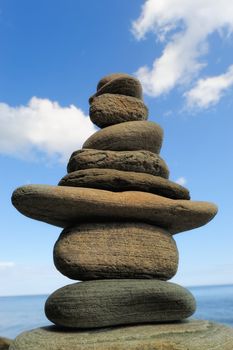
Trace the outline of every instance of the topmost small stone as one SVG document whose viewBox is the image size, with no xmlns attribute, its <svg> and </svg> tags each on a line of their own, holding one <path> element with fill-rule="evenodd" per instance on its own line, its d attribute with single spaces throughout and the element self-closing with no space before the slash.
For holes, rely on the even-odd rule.
<svg viewBox="0 0 233 350">
<path fill-rule="evenodd" d="M 140 82 L 138 79 L 127 74 L 121 73 L 115 73 L 104 77 L 100 80 L 97 86 L 97 91 L 94 95 L 90 97 L 89 101 L 90 105 L 93 102 L 94 98 L 103 94 L 109 93 L 112 94 L 117 94 L 135 97 L 141 99 L 142 99 L 142 87 Z"/>
</svg>

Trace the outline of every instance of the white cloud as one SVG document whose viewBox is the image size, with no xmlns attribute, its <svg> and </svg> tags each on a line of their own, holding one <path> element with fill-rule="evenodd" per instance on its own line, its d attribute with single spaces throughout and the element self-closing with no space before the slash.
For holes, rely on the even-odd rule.
<svg viewBox="0 0 233 350">
<path fill-rule="evenodd" d="M 0 269 L 6 269 L 11 268 L 15 266 L 15 263 L 11 261 L 0 261 Z"/>
<path fill-rule="evenodd" d="M 208 0 L 147 0 L 143 6 L 139 18 L 133 22 L 132 29 L 135 36 L 139 40 L 145 37 L 146 33 L 153 32 L 158 40 L 165 45 L 161 56 L 155 59 L 151 68 L 144 66 L 138 69 L 136 74 L 141 81 L 145 91 L 148 95 L 157 96 L 168 92 L 177 85 L 186 83 L 192 81 L 206 64 L 200 60 L 208 51 L 208 37 L 217 30 L 222 35 L 232 33 L 233 29 L 233 0 L 227 0 L 218 1 Z"/>
<path fill-rule="evenodd" d="M 72 105 L 68 107 L 62 107 L 56 102 L 51 101 L 47 99 L 41 99 L 33 96 L 26 106 L 12 107 L 5 103 L 0 103 L 0 153 L 25 158 L 35 157 L 36 150 L 49 157 L 55 157 L 60 161 L 66 161 L 72 151 L 81 147 L 83 142 L 95 131 L 94 126 L 82 110 Z"/>
<path fill-rule="evenodd" d="M 223 95 L 225 91 L 233 85 L 233 65 L 231 65 L 225 74 L 220 75 L 198 80 L 195 86 L 189 91 L 184 94 L 186 98 L 188 106 L 192 108 L 195 107 L 202 108 L 206 108 L 217 103 Z"/>
<path fill-rule="evenodd" d="M 175 181 L 178 185 L 179 184 L 182 186 L 184 186 L 187 182 L 186 178 L 184 177 L 180 177 Z"/>
</svg>

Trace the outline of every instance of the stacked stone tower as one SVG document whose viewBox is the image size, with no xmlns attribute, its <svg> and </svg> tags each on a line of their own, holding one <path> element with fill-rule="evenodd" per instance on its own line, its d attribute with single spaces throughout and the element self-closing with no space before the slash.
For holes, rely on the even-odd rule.
<svg viewBox="0 0 233 350">
<path fill-rule="evenodd" d="M 189 291 L 182 287 L 166 281 L 175 276 L 178 265 L 178 251 L 172 235 L 204 225 L 214 217 L 217 211 L 216 206 L 210 203 L 190 201 L 188 189 L 168 180 L 169 172 L 167 165 L 159 155 L 163 139 L 163 132 L 160 126 L 153 122 L 147 121 L 148 111 L 142 100 L 142 89 L 138 80 L 126 74 L 112 74 L 101 79 L 97 86 L 97 91 L 90 99 L 90 117 L 94 124 L 101 128 L 84 143 L 83 148 L 72 154 L 67 167 L 68 173 L 56 186 L 32 185 L 19 188 L 13 193 L 13 204 L 24 215 L 64 228 L 54 247 L 54 262 L 57 269 L 70 279 L 83 281 L 68 285 L 54 292 L 47 300 L 45 307 L 46 316 L 57 326 L 62 327 L 55 330 L 37 330 L 17 338 L 11 349 L 23 350 L 31 349 L 156 349 L 182 349 L 169 344 L 185 344 L 184 332 L 198 332 L 209 323 L 191 322 L 178 324 L 173 322 L 184 320 L 195 312 L 195 300 Z M 92 331 L 91 335 L 84 330 L 97 328 L 103 329 L 97 332 Z M 169 328 L 173 337 L 168 345 L 167 339 Z M 122 326 L 109 331 L 103 327 Z M 196 347 L 190 342 L 188 349 L 202 349 Z"/>
</svg>

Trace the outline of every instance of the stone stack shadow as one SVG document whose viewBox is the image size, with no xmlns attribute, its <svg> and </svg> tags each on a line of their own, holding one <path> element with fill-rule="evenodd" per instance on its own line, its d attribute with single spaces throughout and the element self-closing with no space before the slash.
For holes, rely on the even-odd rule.
<svg viewBox="0 0 233 350">
<path fill-rule="evenodd" d="M 195 312 L 195 299 L 188 290 L 178 285 L 167 281 L 176 274 L 178 266 L 178 251 L 173 235 L 181 232 L 199 227 L 207 223 L 216 215 L 217 207 L 211 203 L 190 201 L 189 190 L 169 180 L 169 169 L 165 162 L 159 155 L 163 140 L 163 131 L 159 125 L 148 120 L 148 110 L 143 101 L 141 84 L 137 79 L 125 74 L 112 74 L 101 79 L 97 86 L 97 91 L 90 99 L 90 117 L 93 123 L 101 129 L 87 139 L 82 148 L 71 155 L 67 168 L 68 174 L 61 179 L 58 186 L 34 185 L 20 187 L 13 194 L 12 201 L 16 208 L 25 215 L 64 228 L 54 247 L 54 264 L 63 275 L 81 282 L 68 285 L 54 292 L 46 301 L 45 309 L 46 317 L 57 326 L 74 329 L 84 329 L 154 323 L 168 323 L 184 320 Z"/>
</svg>

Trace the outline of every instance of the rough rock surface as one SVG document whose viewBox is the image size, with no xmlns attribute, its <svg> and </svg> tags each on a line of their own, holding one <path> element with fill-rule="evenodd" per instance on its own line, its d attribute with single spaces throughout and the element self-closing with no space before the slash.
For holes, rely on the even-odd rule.
<svg viewBox="0 0 233 350">
<path fill-rule="evenodd" d="M 209 222 L 217 214 L 217 208 L 213 203 L 182 200 L 175 200 L 144 192 L 129 191 L 127 192 L 113 192 L 101 190 L 85 188 L 60 186 L 38 185 L 26 185 L 15 190 L 12 196 L 12 204 L 23 214 L 37 220 L 46 222 L 56 226 L 65 227 L 87 220 L 115 220 L 142 221 L 154 224 L 158 226 L 166 229 L 171 233 L 177 233 L 199 227 Z"/>
<path fill-rule="evenodd" d="M 138 79 L 131 76 L 123 75 L 118 75 L 114 74 L 109 76 L 109 81 L 104 84 L 102 82 L 101 84 L 99 83 L 97 87 L 97 91 L 94 95 L 90 97 L 89 102 L 92 103 L 94 98 L 101 95 L 108 93 L 113 94 L 117 94 L 135 97 L 141 99 L 142 99 L 142 89 L 140 81 Z M 103 78 L 102 81 L 103 82 Z"/>
<path fill-rule="evenodd" d="M 169 171 L 167 166 L 163 159 L 158 155 L 148 151 L 115 151 L 87 149 L 84 149 L 73 152 L 68 163 L 67 169 L 68 173 L 78 170 L 82 170 L 91 168 L 112 169 L 135 172 L 146 173 L 167 178 L 169 177 Z"/>
<path fill-rule="evenodd" d="M 4 337 L 0 337 L 0 350 L 8 350 L 10 345 L 12 341 L 13 340 Z"/>
<path fill-rule="evenodd" d="M 154 322 L 163 322 L 181 320 L 186 318 L 193 314 L 195 310 L 195 300 L 190 292 L 184 288 L 173 283 L 156 280 L 132 279 L 120 279 L 118 280 L 99 280 L 83 282 L 72 284 L 59 289 L 49 296 L 45 305 L 45 312 L 48 319 L 57 325 L 61 326 L 79 328 L 90 328 L 129 324 L 147 323 Z"/>
<path fill-rule="evenodd" d="M 190 199 L 189 191 L 180 185 L 158 176 L 154 176 L 149 174 L 122 171 L 111 169 L 87 169 L 73 172 L 63 177 L 59 183 L 60 186 L 83 187 L 107 190 L 116 192 L 127 191 L 139 191 L 152 193 L 174 199 Z"/>
<path fill-rule="evenodd" d="M 111 73 L 113 74 L 109 74 L 100 79 L 100 80 L 97 85 L 96 89 L 97 91 L 105 85 L 111 81 L 117 78 L 130 78 L 128 77 L 132 78 L 132 76 L 126 73 Z"/>
<path fill-rule="evenodd" d="M 54 250 L 54 261 L 55 265 L 60 272 L 71 279 L 80 280 L 109 279 L 130 278 L 128 279 L 141 278 L 155 278 L 163 280 L 169 279 L 175 275 L 178 265 L 178 253 L 175 241 L 168 232 L 157 227 L 151 225 L 140 223 L 117 222 L 111 223 L 99 223 L 81 224 L 75 227 L 65 229 L 60 236 L 55 245 Z"/>
<path fill-rule="evenodd" d="M 93 123 L 101 128 L 120 123 L 130 121 L 134 121 L 147 120 L 148 116 L 148 110 L 146 106 L 143 101 L 134 97 L 115 94 L 106 94 L 98 96 L 94 99 L 90 107 L 90 118 Z"/>
<path fill-rule="evenodd" d="M 161 148 L 163 136 L 163 131 L 159 125 L 153 122 L 147 121 L 131 121 L 123 123 L 110 126 L 98 131 L 89 137 L 84 144 L 82 148 L 90 148 L 102 150 L 124 151 L 137 150 L 147 150 L 155 153 L 159 153 Z"/>
<path fill-rule="evenodd" d="M 166 324 L 148 325 L 142 325 L 123 327 L 118 327 L 106 329 L 70 332 L 53 327 L 40 328 L 20 334 L 11 346 L 10 350 L 65 350 L 69 349 L 76 350 L 220 350 L 233 350 L 233 329 L 229 327 L 207 321 L 197 320 L 190 320 L 190 321 Z"/>
</svg>

